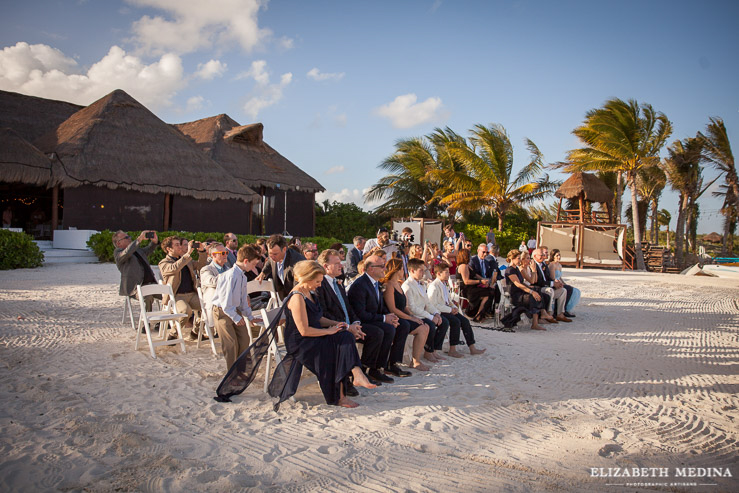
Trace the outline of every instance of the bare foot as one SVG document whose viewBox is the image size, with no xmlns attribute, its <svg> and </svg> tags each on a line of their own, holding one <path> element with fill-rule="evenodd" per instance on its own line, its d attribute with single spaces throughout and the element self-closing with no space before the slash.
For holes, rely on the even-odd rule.
<svg viewBox="0 0 739 493">
<path fill-rule="evenodd" d="M 355 408 L 359 406 L 359 404 L 346 397 L 341 397 L 337 404 L 337 405 L 341 407 L 350 408 Z"/>
<path fill-rule="evenodd" d="M 486 350 L 486 348 L 480 349 L 473 347 L 475 346 L 470 346 L 469 351 L 470 349 L 470 354 L 473 355 L 483 354 Z"/>
<path fill-rule="evenodd" d="M 370 383 L 365 374 L 360 370 L 352 373 L 354 378 L 353 382 L 355 386 L 363 387 L 369 389 L 373 389 L 377 387 L 377 385 Z"/>
<path fill-rule="evenodd" d="M 421 371 L 428 371 L 432 368 L 430 366 L 426 365 L 419 361 L 419 362 L 414 361 L 410 367 Z"/>
<path fill-rule="evenodd" d="M 425 352 L 424 354 L 424 358 L 429 361 L 432 362 L 436 362 L 441 361 L 433 354 L 435 353 Z"/>
<path fill-rule="evenodd" d="M 440 355 L 435 352 L 434 351 L 434 355 L 438 360 L 443 361 L 448 359 Z"/>
<path fill-rule="evenodd" d="M 546 331 L 546 328 L 544 328 L 538 325 L 532 325 L 531 328 L 533 330 L 537 330 Z"/>
<path fill-rule="evenodd" d="M 448 353 L 447 353 L 450 357 L 457 358 L 463 358 L 464 356 L 464 355 L 460 353 L 455 349 L 448 351 Z"/>
</svg>

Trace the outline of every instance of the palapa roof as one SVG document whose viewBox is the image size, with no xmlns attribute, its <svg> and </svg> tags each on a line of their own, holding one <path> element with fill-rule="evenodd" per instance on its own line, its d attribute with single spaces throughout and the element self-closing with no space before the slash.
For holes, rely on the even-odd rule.
<svg viewBox="0 0 739 493">
<path fill-rule="evenodd" d="M 716 232 L 711 232 L 713 233 L 708 234 L 703 237 L 703 241 L 705 241 L 713 243 L 719 243 L 723 241 L 723 236 Z"/>
<path fill-rule="evenodd" d="M 0 127 L 12 128 L 15 132 L 28 142 L 33 142 L 48 132 L 53 130 L 73 114 L 84 107 L 66 102 L 47 99 L 0 90 Z"/>
<path fill-rule="evenodd" d="M 54 177 L 51 160 L 38 149 L 10 128 L 0 128 L 0 175 L 3 181 L 13 183 L 22 183 L 37 186 L 51 187 L 59 183 L 59 177 Z"/>
<path fill-rule="evenodd" d="M 116 90 L 88 106 L 76 112 L 54 130 L 35 141 L 35 145 L 44 153 L 55 153 L 55 158 L 61 165 L 65 174 L 62 185 L 68 187 L 90 184 L 114 189 L 119 187 L 149 193 L 168 193 L 193 197 L 199 199 L 238 199 L 246 201 L 258 201 L 260 196 L 230 175 L 217 163 L 207 156 L 182 134 L 161 120 L 123 90 Z"/>
<path fill-rule="evenodd" d="M 311 192 L 325 191 L 322 185 L 263 141 L 263 125 L 259 123 L 242 126 L 225 114 L 215 116 L 191 122 L 173 125 L 190 138 L 210 157 L 222 165 L 230 173 L 246 185 L 253 188 L 262 187 L 284 190 L 297 190 Z"/>
<path fill-rule="evenodd" d="M 609 189 L 607 185 L 593 174 L 581 172 L 574 172 L 557 190 L 554 195 L 559 198 L 573 199 L 578 198 L 584 194 L 584 199 L 591 202 L 596 202 L 603 203 L 611 201 L 614 196 L 614 192 Z"/>
</svg>

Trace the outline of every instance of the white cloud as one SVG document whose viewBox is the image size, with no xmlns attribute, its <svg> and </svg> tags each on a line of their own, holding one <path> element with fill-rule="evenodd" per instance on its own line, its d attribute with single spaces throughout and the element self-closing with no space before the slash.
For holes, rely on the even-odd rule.
<svg viewBox="0 0 739 493">
<path fill-rule="evenodd" d="M 321 73 L 318 68 L 313 68 L 306 73 L 307 77 L 317 81 L 321 81 L 333 79 L 334 80 L 339 80 L 343 78 L 345 74 L 344 72 L 338 73 Z"/>
<path fill-rule="evenodd" d="M 409 128 L 424 123 L 446 119 L 446 114 L 443 109 L 441 98 L 431 97 L 418 104 L 416 94 L 411 93 L 404 95 L 398 96 L 390 103 L 385 104 L 375 109 L 375 113 L 389 119 L 395 128 Z"/>
<path fill-rule="evenodd" d="M 270 83 L 270 75 L 267 69 L 266 61 L 262 60 L 253 61 L 249 70 L 238 75 L 237 79 L 251 78 L 255 80 L 256 84 L 253 90 L 250 98 L 243 107 L 244 111 L 252 120 L 256 120 L 260 111 L 277 103 L 283 96 L 283 90 L 292 82 L 292 73 L 286 73 L 281 75 L 279 83 Z"/>
<path fill-rule="evenodd" d="M 342 165 L 338 165 L 340 166 L 335 166 L 328 169 L 325 173 L 327 175 L 342 173 L 345 171 L 345 167 Z"/>
<path fill-rule="evenodd" d="M 362 208 L 366 208 L 367 206 L 364 201 L 363 196 L 367 189 L 362 190 L 345 188 L 338 192 L 333 192 L 329 191 L 316 193 L 316 202 L 322 202 L 327 199 L 331 202 L 335 201 L 347 203 L 354 203 Z"/>
<path fill-rule="evenodd" d="M 146 106 L 157 107 L 171 104 L 171 99 L 177 91 L 185 85 L 181 59 L 175 54 L 165 54 L 157 61 L 147 65 L 139 57 L 128 55 L 121 47 L 113 46 L 101 60 L 92 65 L 86 73 L 76 73 L 77 63 L 57 49 L 41 44 L 31 45 L 22 41 L 13 46 L 4 48 L 0 53 L 0 89 L 54 99 L 58 99 L 86 105 L 117 89 L 123 89 Z"/>
<path fill-rule="evenodd" d="M 334 120 L 337 126 L 344 127 L 346 126 L 347 122 L 347 114 L 343 113 L 334 116 Z"/>
<path fill-rule="evenodd" d="M 193 111 L 201 109 L 204 107 L 204 97 L 200 96 L 193 96 L 187 100 L 186 107 L 186 111 Z"/>
<path fill-rule="evenodd" d="M 294 46 L 294 39 L 283 36 L 277 40 L 277 44 L 279 48 L 285 51 L 292 49 Z"/>
<path fill-rule="evenodd" d="M 197 70 L 195 74 L 196 77 L 206 80 L 211 80 L 217 77 L 221 77 L 227 69 L 227 64 L 215 59 L 210 59 L 207 63 L 203 64 L 198 64 Z"/>
<path fill-rule="evenodd" d="M 432 14 L 436 12 L 436 11 L 441 5 L 442 4 L 442 0 L 435 0 L 432 5 L 430 9 L 430 11 Z"/>
<path fill-rule="evenodd" d="M 227 47 L 237 43 L 244 51 L 249 52 L 272 36 L 271 30 L 258 27 L 258 12 L 268 1 L 261 0 L 126 0 L 132 5 L 151 8 L 163 11 L 165 16 L 143 16 L 133 24 L 134 39 L 144 52 L 158 54 L 168 52 L 187 53 L 217 46 Z"/>
</svg>

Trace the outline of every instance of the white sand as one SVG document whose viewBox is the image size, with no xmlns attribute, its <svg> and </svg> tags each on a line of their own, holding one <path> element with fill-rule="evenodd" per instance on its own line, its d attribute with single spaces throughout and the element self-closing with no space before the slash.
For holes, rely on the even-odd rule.
<svg viewBox="0 0 739 493">
<path fill-rule="evenodd" d="M 117 295 L 119 275 L 114 265 L 55 265 L 39 269 L 0 272 L 0 428 L 0 491 L 220 491 L 273 489 L 295 491 L 633 491 L 651 488 L 607 485 L 633 483 L 629 478 L 590 478 L 590 467 L 667 467 L 672 477 L 676 467 L 729 467 L 733 478 L 647 478 L 638 482 L 716 484 L 708 487 L 654 487 L 670 491 L 739 491 L 738 431 L 739 293 L 736 283 L 712 278 L 590 270 L 565 272 L 571 283 L 584 291 L 575 323 L 550 326 L 548 332 L 476 330 L 479 345 L 488 348 L 486 355 L 444 362 L 425 375 L 420 373 L 374 391 L 360 390 L 360 409 L 348 410 L 325 405 L 316 384 L 300 389 L 296 404 L 285 403 L 278 414 L 261 388 L 262 379 L 228 405 L 211 400 L 226 364 L 212 355 L 206 343 L 198 350 L 189 342 L 186 355 L 171 347 L 157 349 L 158 359 L 152 360 L 146 348 L 135 351 L 131 327 L 121 323 L 121 300 Z"/>
</svg>

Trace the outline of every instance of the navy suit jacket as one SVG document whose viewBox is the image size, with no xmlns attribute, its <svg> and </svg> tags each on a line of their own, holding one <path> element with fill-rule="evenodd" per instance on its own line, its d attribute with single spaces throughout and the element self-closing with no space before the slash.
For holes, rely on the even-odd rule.
<svg viewBox="0 0 739 493">
<path fill-rule="evenodd" d="M 485 264 L 485 278 L 492 279 L 493 274 L 497 273 L 499 268 L 497 262 L 492 255 L 488 255 L 482 262 L 486 263 Z M 483 278 L 482 271 L 480 263 L 481 261 L 479 257 L 475 254 L 470 260 L 469 266 L 472 273 L 477 275 L 478 278 Z"/>
<path fill-rule="evenodd" d="M 323 310 L 323 316 L 329 319 L 340 322 L 345 321 L 343 311 L 339 300 L 330 282 L 324 277 L 321 285 L 316 291 L 317 298 L 320 305 Z M 344 301 L 349 319 L 349 323 L 359 320 L 354 311 L 350 303 L 342 283 L 338 283 L 338 287 Z"/>
<path fill-rule="evenodd" d="M 381 293 L 378 301 L 377 295 L 373 285 L 368 275 L 364 274 L 354 281 L 349 288 L 348 297 L 350 303 L 354 311 L 360 322 L 370 324 L 384 322 L 383 314 L 387 313 Z"/>
<path fill-rule="evenodd" d="M 362 259 L 362 252 L 357 249 L 356 247 L 352 247 L 349 251 L 346 257 L 345 272 L 346 277 L 350 279 L 358 275 L 358 270 L 357 265 Z"/>
<path fill-rule="evenodd" d="M 539 270 L 535 263 L 532 259 L 531 263 L 532 262 L 537 269 L 537 281 L 534 285 L 541 287 L 552 287 L 552 280 L 548 268 L 546 264 L 542 264 L 542 268 Z"/>
</svg>

